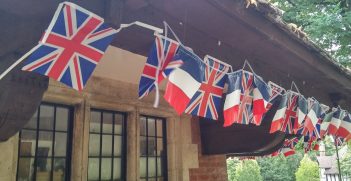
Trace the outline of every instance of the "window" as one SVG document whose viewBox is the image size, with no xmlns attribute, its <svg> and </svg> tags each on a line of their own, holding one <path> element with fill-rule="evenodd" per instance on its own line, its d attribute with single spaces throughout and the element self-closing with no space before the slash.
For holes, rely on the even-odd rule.
<svg viewBox="0 0 351 181">
<path fill-rule="evenodd" d="M 19 152 L 17 174 L 17 180 L 20 181 L 45 180 L 55 181 L 68 180 L 70 179 L 70 164 L 71 140 L 73 120 L 72 119 L 72 113 L 73 109 L 64 106 L 42 103 L 36 112 L 24 128 L 20 131 L 19 138 Z"/>
<path fill-rule="evenodd" d="M 92 181 L 111 180 L 116 181 L 125 180 L 125 154 L 126 146 L 125 127 L 125 114 L 117 112 L 93 109 L 91 112 L 90 128 L 89 143 L 89 152 L 88 175 L 88 180 Z"/>
<path fill-rule="evenodd" d="M 140 177 L 142 181 L 167 181 L 167 165 L 166 134 L 166 124 L 165 119 L 158 118 L 146 116 L 141 116 L 140 119 L 140 168 Z"/>
</svg>

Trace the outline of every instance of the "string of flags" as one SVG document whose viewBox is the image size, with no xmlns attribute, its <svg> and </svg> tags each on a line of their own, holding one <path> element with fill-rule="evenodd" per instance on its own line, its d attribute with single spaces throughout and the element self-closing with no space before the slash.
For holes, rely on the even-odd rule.
<svg viewBox="0 0 351 181">
<path fill-rule="evenodd" d="M 202 60 L 192 49 L 183 45 L 168 24 L 164 22 L 165 28 L 163 30 L 141 22 L 135 22 L 128 24 L 123 24 L 116 30 L 105 23 L 103 18 L 79 6 L 69 2 L 64 2 L 59 5 L 50 24 L 38 44 L 0 75 L 0 80 L 18 64 L 25 60 L 22 70 L 35 72 L 52 78 L 80 91 L 84 88 L 89 78 L 116 34 L 124 28 L 135 25 L 154 31 L 155 39 L 147 58 L 139 83 L 139 99 L 146 97 L 151 91 L 156 90 L 155 107 L 158 107 L 159 97 L 158 85 L 164 80 L 168 79 L 164 99 L 180 114 L 185 113 L 215 120 L 219 119 L 219 113 L 223 108 L 224 128 L 233 124 L 253 124 L 259 126 L 266 114 L 275 105 L 279 105 L 271 123 L 270 134 L 279 131 L 294 136 L 285 140 L 282 148 L 272 155 L 276 155 L 281 153 L 287 156 L 294 153 L 294 147 L 299 139 L 303 138 L 306 151 L 317 148 L 318 142 L 327 135 L 332 135 L 338 145 L 351 139 L 351 114 L 339 107 L 331 109 L 320 103 L 314 98 L 305 98 L 299 91 L 294 81 L 290 90 L 286 90 L 280 86 L 270 81 L 267 83 L 255 73 L 246 59 L 243 68 L 236 71 L 228 64 L 207 54 Z M 168 30 L 172 33 L 176 40 L 168 38 Z M 224 94 L 225 85 L 228 85 L 226 94 Z M 245 70 L 246 65 L 250 71 Z M 315 143 L 313 149 L 311 143 Z M 294 85 L 296 91 L 292 90 Z"/>
</svg>

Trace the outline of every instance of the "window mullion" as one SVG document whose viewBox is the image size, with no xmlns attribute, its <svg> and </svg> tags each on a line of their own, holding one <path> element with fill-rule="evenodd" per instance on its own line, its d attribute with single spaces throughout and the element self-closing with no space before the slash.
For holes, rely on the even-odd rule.
<svg viewBox="0 0 351 181">
<path fill-rule="evenodd" d="M 114 137 L 115 129 L 115 125 L 114 127 L 115 123 L 115 115 L 116 114 L 112 113 L 112 153 L 111 157 L 112 155 L 111 162 L 111 180 L 113 180 L 113 175 L 114 175 L 113 171 L 114 167 L 114 155 L 115 157 L 114 152 L 114 143 L 115 145 L 114 139 L 115 135 Z"/>
<path fill-rule="evenodd" d="M 39 126 L 41 110 L 41 106 L 39 106 L 38 110 L 37 119 L 37 123 L 36 138 L 35 152 L 34 161 L 34 172 L 33 179 L 36 180 L 37 172 L 37 153 L 39 138 Z"/>
<path fill-rule="evenodd" d="M 101 111 L 100 114 L 100 146 L 99 157 L 100 155 L 99 160 L 99 181 L 101 181 L 101 174 L 102 164 L 101 166 L 102 162 L 102 138 L 103 122 L 103 115 Z"/>
<path fill-rule="evenodd" d="M 54 114 L 53 129 L 52 133 L 53 135 L 52 146 L 51 161 L 51 169 L 50 176 L 50 180 L 53 180 L 53 171 L 54 161 L 54 157 L 55 151 L 54 153 L 55 145 L 55 138 L 56 122 L 56 106 L 54 106 Z"/>
</svg>

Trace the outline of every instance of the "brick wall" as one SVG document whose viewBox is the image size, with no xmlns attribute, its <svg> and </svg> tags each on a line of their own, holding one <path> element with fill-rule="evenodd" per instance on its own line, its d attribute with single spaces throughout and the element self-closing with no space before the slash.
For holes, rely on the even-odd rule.
<svg viewBox="0 0 351 181">
<path fill-rule="evenodd" d="M 198 154 L 199 166 L 198 168 L 190 168 L 189 173 L 190 181 L 226 181 L 228 180 L 227 171 L 226 160 L 226 156 L 224 155 L 212 155 L 210 156 L 202 155 L 201 150 L 201 142 L 199 124 L 199 120 L 197 117 L 193 117 L 191 121 L 192 139 L 192 143 L 194 144 L 198 144 L 198 148 L 199 152 Z"/>
</svg>

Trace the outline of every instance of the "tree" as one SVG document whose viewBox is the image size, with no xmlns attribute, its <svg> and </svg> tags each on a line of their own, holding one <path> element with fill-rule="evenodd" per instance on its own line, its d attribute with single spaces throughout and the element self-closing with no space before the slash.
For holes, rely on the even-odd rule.
<svg viewBox="0 0 351 181">
<path fill-rule="evenodd" d="M 345 66 L 350 67 L 351 65 L 351 15 L 351 5 L 349 0 L 272 0 L 271 2 L 284 11 L 283 18 L 286 22 L 295 24 L 303 27 L 303 30 L 307 33 L 309 38 L 322 48 L 328 52 L 340 63 Z"/>
<path fill-rule="evenodd" d="M 319 169 L 317 162 L 312 161 L 306 154 L 302 160 L 301 159 L 300 165 L 296 173 L 295 172 L 296 177 L 296 181 L 318 181 L 320 180 Z"/>
<path fill-rule="evenodd" d="M 240 161 L 236 158 L 228 158 L 227 161 L 227 169 L 228 177 L 229 181 L 237 181 L 236 176 L 235 178 L 236 169 L 238 165 L 239 163 L 240 165 Z"/>
<path fill-rule="evenodd" d="M 236 168 L 235 175 L 235 177 L 236 181 L 262 181 L 262 177 L 260 173 L 260 168 L 256 160 L 244 160 L 240 162 Z"/>
</svg>

